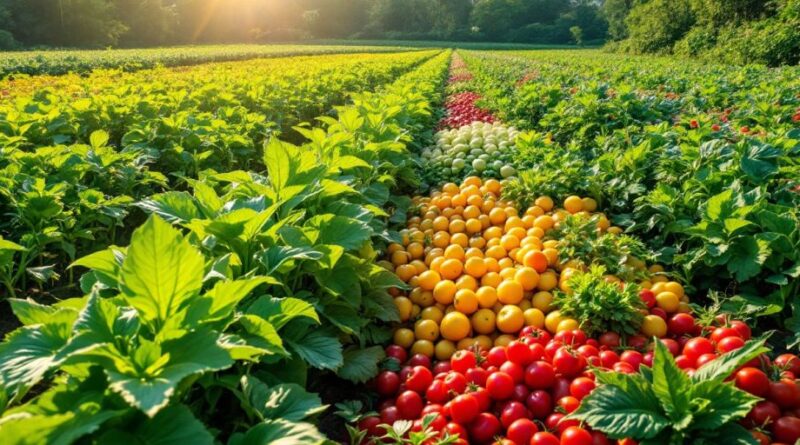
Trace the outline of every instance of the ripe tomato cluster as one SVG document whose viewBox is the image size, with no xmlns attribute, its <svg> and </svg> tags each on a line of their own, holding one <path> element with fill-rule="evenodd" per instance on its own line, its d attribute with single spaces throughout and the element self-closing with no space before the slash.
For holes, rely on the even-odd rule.
<svg viewBox="0 0 800 445">
<path fill-rule="evenodd" d="M 478 121 L 492 123 L 497 119 L 487 110 L 478 107 L 474 104 L 482 96 L 473 92 L 462 92 L 449 97 L 445 103 L 447 116 L 439 123 L 439 128 L 458 128 L 472 123 Z"/>
<path fill-rule="evenodd" d="M 653 366 L 652 343 L 641 336 L 629 337 L 624 347 L 619 335 L 608 332 L 596 339 L 590 338 L 580 329 L 565 330 L 552 334 L 545 329 L 528 326 L 522 330 L 519 337 L 505 346 L 495 346 L 488 350 L 477 345 L 473 349 L 456 351 L 449 360 L 433 362 L 426 355 L 416 354 L 409 358 L 407 350 L 397 345 L 387 346 L 386 355 L 397 363 L 399 371 L 383 370 L 370 384 L 379 395 L 378 414 L 364 418 L 358 426 L 368 432 L 367 441 L 383 436 L 385 426 L 400 420 L 413 421 L 412 431 L 422 430 L 425 416 L 435 416 L 429 427 L 443 437 L 458 436 L 456 443 L 511 445 L 600 445 L 614 442 L 601 433 L 564 417 L 578 408 L 582 399 L 591 393 L 596 386 L 592 366 L 622 373 L 636 373 L 641 366 Z M 734 385 L 764 399 L 755 406 L 743 423 L 762 444 L 794 444 L 800 437 L 800 387 L 795 380 L 800 370 L 800 357 L 785 353 L 772 361 L 766 356 L 753 360 L 734 374 Z M 676 313 L 668 319 L 668 332 L 661 339 L 682 369 L 689 374 L 724 353 L 742 347 L 752 334 L 744 322 L 719 317 L 712 326 L 701 326 L 690 313 Z M 629 439 L 618 443 L 635 444 Z"/>
</svg>

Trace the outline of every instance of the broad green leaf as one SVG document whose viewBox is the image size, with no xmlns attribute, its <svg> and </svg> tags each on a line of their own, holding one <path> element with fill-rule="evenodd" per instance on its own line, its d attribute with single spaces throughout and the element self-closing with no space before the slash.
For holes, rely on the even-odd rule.
<svg viewBox="0 0 800 445">
<path fill-rule="evenodd" d="M 734 234 L 740 230 L 748 227 L 755 226 L 755 224 L 749 221 L 744 219 L 734 218 L 726 218 L 724 221 L 724 226 L 726 231 L 730 234 Z"/>
<path fill-rule="evenodd" d="M 305 360 L 310 366 L 320 369 L 335 370 L 343 364 L 342 346 L 337 337 L 325 329 L 308 329 L 307 325 L 296 323 L 288 328 L 287 328 L 284 334 L 284 341 L 294 352 Z"/>
<path fill-rule="evenodd" d="M 347 304 L 338 301 L 334 301 L 320 306 L 320 313 L 343 332 L 347 334 L 354 334 L 358 336 L 359 331 L 370 321 L 365 318 L 355 309 Z"/>
<path fill-rule="evenodd" d="M 22 251 L 27 250 L 22 246 L 20 245 L 10 241 L 6 240 L 1 236 L 0 237 L 0 251 L 6 250 L 9 251 Z"/>
<path fill-rule="evenodd" d="M 676 364 L 670 352 L 662 342 L 655 339 L 655 355 L 652 368 L 652 388 L 653 392 L 659 400 L 668 417 L 673 421 L 678 421 L 684 418 L 690 412 L 691 402 L 691 380 Z"/>
<path fill-rule="evenodd" d="M 307 318 L 320 324 L 319 316 L 313 306 L 309 303 L 300 299 L 291 297 L 283 298 L 274 298 L 262 296 L 252 303 L 247 310 L 248 314 L 256 315 L 268 321 L 278 330 L 285 326 L 288 322 L 296 318 Z"/>
<path fill-rule="evenodd" d="M 652 393 L 645 395 L 639 392 L 627 391 L 621 387 L 610 385 L 602 385 L 595 389 L 590 395 L 583 399 L 579 408 L 567 417 L 587 422 L 593 429 L 607 433 L 609 437 L 618 439 L 627 437 L 648 438 L 653 438 L 670 425 L 670 421 L 659 412 L 657 401 Z"/>
<path fill-rule="evenodd" d="M 140 201 L 136 205 L 146 212 L 156 214 L 168 222 L 173 223 L 187 223 L 193 219 L 202 217 L 194 198 L 186 192 L 171 191 L 153 195 L 147 199 Z"/>
<path fill-rule="evenodd" d="M 756 357 L 769 351 L 764 345 L 766 341 L 762 339 L 747 342 L 743 347 L 726 353 L 701 367 L 692 375 L 692 382 L 698 382 L 709 381 L 722 382 L 735 371 L 744 364 Z"/>
<path fill-rule="evenodd" d="M 136 311 L 131 308 L 118 306 L 109 299 L 102 298 L 95 293 L 91 293 L 84 309 L 80 313 L 74 327 L 76 334 L 90 342 L 99 343 L 113 343 L 116 338 L 129 338 L 137 333 L 139 326 L 139 320 Z"/>
<path fill-rule="evenodd" d="M 727 265 L 727 269 L 733 274 L 737 281 L 743 282 L 757 275 L 761 270 L 762 266 L 768 257 L 770 252 L 768 242 L 747 236 L 748 237 L 739 237 L 731 247 L 729 251 L 730 255 Z"/>
<path fill-rule="evenodd" d="M 165 341 L 161 346 L 161 356 L 150 354 L 145 363 L 148 367 L 142 371 L 142 366 L 130 362 L 127 369 L 105 369 L 109 377 L 110 388 L 121 395 L 130 405 L 139 409 L 149 416 L 152 417 L 167 405 L 178 384 L 188 376 L 225 369 L 233 364 L 230 354 L 217 343 L 218 334 L 211 331 L 195 331 L 178 338 Z"/>
<path fill-rule="evenodd" d="M 320 232 L 315 244 L 329 244 L 338 245 L 348 250 L 357 250 L 366 241 L 370 238 L 372 232 L 369 226 L 358 220 L 346 217 L 335 215 L 318 215 L 307 221 L 306 226 L 313 228 Z"/>
<path fill-rule="evenodd" d="M 293 260 L 309 260 L 316 261 L 323 257 L 322 253 L 309 247 L 272 246 L 264 250 L 261 254 L 259 258 L 261 262 L 265 267 L 268 275 L 273 273 L 282 265 L 288 261 Z"/>
<path fill-rule="evenodd" d="M 46 323 L 52 319 L 54 314 L 60 309 L 50 305 L 42 305 L 29 298 L 27 299 L 21 299 L 9 298 L 8 301 L 14 314 L 20 322 L 24 325 L 41 324 Z"/>
<path fill-rule="evenodd" d="M 246 375 L 241 378 L 242 392 L 249 405 L 262 420 L 283 419 L 290 421 L 299 421 L 320 413 L 326 409 L 317 395 L 308 392 L 302 387 L 296 384 L 285 383 L 269 387 L 255 377 Z"/>
<path fill-rule="evenodd" d="M 214 437 L 186 406 L 177 404 L 167 407 L 151 418 L 147 419 L 124 430 L 119 429 L 111 430 L 99 437 L 96 444 L 103 445 L 135 444 L 140 445 L 173 445 L 177 444 L 214 445 Z"/>
<path fill-rule="evenodd" d="M 364 383 L 377 374 L 379 370 L 378 364 L 385 356 L 383 348 L 379 346 L 373 346 L 368 348 L 362 349 L 355 347 L 348 348 L 343 354 L 344 361 L 342 367 L 337 370 L 337 376 L 356 383 Z"/>
<path fill-rule="evenodd" d="M 758 398 L 736 388 L 731 384 L 713 380 L 706 380 L 695 384 L 692 391 L 692 396 L 694 403 L 707 402 L 702 409 L 695 411 L 691 429 L 695 431 L 704 431 L 717 429 L 731 422 L 744 418 L 758 401 Z"/>
<path fill-rule="evenodd" d="M 382 321 L 389 322 L 400 322 L 400 316 L 399 311 L 393 301 L 393 297 L 384 290 L 376 289 L 365 295 L 363 302 L 363 306 L 368 315 Z"/>
<path fill-rule="evenodd" d="M 198 292 L 202 284 L 204 272 L 204 257 L 181 234 L 158 216 L 151 216 L 146 223 L 134 232 L 121 272 L 123 294 L 129 304 L 135 308 L 145 320 L 156 324 L 158 329 Z"/>
<path fill-rule="evenodd" d="M 760 445 L 760 442 L 753 437 L 752 433 L 737 423 L 729 423 L 723 428 L 718 429 L 714 435 L 709 440 L 705 441 L 707 445 L 717 445 L 721 444 L 728 445 Z"/>
<path fill-rule="evenodd" d="M 70 341 L 70 332 L 72 324 L 77 316 L 77 313 L 59 311 L 49 323 L 24 326 L 8 334 L 4 342 L 0 343 L 0 384 L 7 394 L 18 398 L 22 396 L 32 387 L 42 380 L 47 373 L 61 365 L 75 353 L 89 349 L 96 345 L 78 340 Z"/>
<path fill-rule="evenodd" d="M 195 301 L 187 308 L 186 323 L 191 326 L 195 326 L 198 324 L 211 322 L 224 319 L 232 315 L 239 302 L 246 297 L 257 287 L 262 284 L 270 282 L 269 277 L 257 277 L 253 278 L 240 280 L 218 281 L 213 288 Z"/>
<path fill-rule="evenodd" d="M 109 134 L 102 130 L 96 130 L 90 134 L 90 145 L 95 149 L 101 148 L 106 146 L 109 140 Z"/>
<path fill-rule="evenodd" d="M 706 208 L 706 213 L 710 220 L 718 220 L 731 214 L 734 205 L 732 201 L 733 193 L 732 189 L 728 189 L 723 192 L 710 198 Z"/>
<path fill-rule="evenodd" d="M 263 349 L 271 354 L 288 355 L 283 345 L 283 342 L 276 329 L 270 322 L 260 317 L 253 315 L 242 315 L 238 320 L 247 334 L 242 333 L 241 337 L 246 340 L 248 344 Z"/>
<path fill-rule="evenodd" d="M 315 445 L 328 443 L 326 439 L 317 429 L 314 425 L 304 422 L 292 422 L 280 419 L 266 421 L 252 428 L 243 434 L 236 434 L 229 440 L 228 445 Z"/>
</svg>

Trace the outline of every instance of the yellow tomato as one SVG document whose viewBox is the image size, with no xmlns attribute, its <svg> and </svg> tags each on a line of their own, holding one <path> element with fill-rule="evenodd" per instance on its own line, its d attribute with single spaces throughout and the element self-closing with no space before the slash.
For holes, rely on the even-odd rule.
<svg viewBox="0 0 800 445">
<path fill-rule="evenodd" d="M 490 334 L 495 331 L 496 323 L 496 314 L 490 309 L 480 309 L 471 316 L 471 324 L 474 331 L 480 334 Z"/>
<path fill-rule="evenodd" d="M 667 323 L 660 317 L 656 315 L 648 315 L 644 317 L 644 319 L 641 328 L 642 333 L 649 337 L 656 337 L 661 338 L 665 336 L 667 332 Z"/>
<path fill-rule="evenodd" d="M 523 285 L 513 280 L 505 280 L 497 287 L 497 293 L 498 301 L 504 304 L 517 304 L 522 300 L 524 293 Z"/>
<path fill-rule="evenodd" d="M 394 332 L 393 337 L 393 343 L 407 349 L 413 344 L 415 337 L 413 331 L 407 328 L 399 328 Z"/>
<path fill-rule="evenodd" d="M 440 323 L 444 315 L 444 313 L 442 309 L 436 306 L 431 306 L 423 309 L 420 314 L 421 318 L 427 320 L 431 320 L 437 323 Z"/>
<path fill-rule="evenodd" d="M 449 280 L 441 280 L 435 287 L 433 292 L 433 296 L 436 302 L 446 305 L 451 304 L 454 298 L 457 291 L 456 285 L 453 281 Z"/>
<path fill-rule="evenodd" d="M 677 295 L 672 292 L 666 291 L 656 294 L 656 299 L 657 305 L 667 313 L 672 313 L 676 312 L 679 308 L 680 300 Z"/>
<path fill-rule="evenodd" d="M 497 315 L 497 319 L 496 322 L 498 330 L 504 333 L 516 333 L 523 328 L 525 321 L 523 312 L 517 305 L 509 304 L 503 307 Z"/>
<path fill-rule="evenodd" d="M 444 316 L 440 325 L 440 333 L 445 339 L 453 341 L 458 341 L 463 339 L 469 335 L 471 325 L 467 316 L 462 313 L 457 311 L 453 311 Z"/>
<path fill-rule="evenodd" d="M 549 313 L 548 313 L 545 319 L 545 323 L 546 329 L 552 333 L 557 333 L 557 328 L 560 323 L 564 318 L 559 310 L 555 310 Z"/>
<path fill-rule="evenodd" d="M 428 357 L 432 357 L 434 353 L 434 346 L 432 342 L 428 340 L 418 340 L 411 346 L 410 353 L 411 355 L 420 354 L 424 355 Z"/>
<path fill-rule="evenodd" d="M 433 320 L 421 319 L 415 323 L 414 333 L 416 339 L 428 340 L 429 341 L 434 341 L 438 338 L 439 334 L 439 327 L 437 323 Z"/>
<path fill-rule="evenodd" d="M 578 329 L 580 326 L 577 320 L 570 318 L 566 318 L 561 320 L 558 324 L 556 328 L 556 332 L 567 331 Z"/>
<path fill-rule="evenodd" d="M 494 346 L 504 346 L 502 347 L 508 346 L 509 343 L 515 340 L 515 337 L 511 335 L 505 334 L 496 337 L 494 341 Z"/>
<path fill-rule="evenodd" d="M 413 304 L 411 300 L 405 297 L 398 297 L 394 299 L 394 303 L 398 310 L 401 321 L 407 321 L 410 317 L 412 312 L 412 308 Z"/>
<path fill-rule="evenodd" d="M 523 314 L 526 326 L 533 326 L 539 328 L 543 328 L 545 324 L 545 314 L 540 310 L 536 308 L 531 308 L 524 310 Z"/>
<path fill-rule="evenodd" d="M 534 294 L 532 298 L 532 304 L 534 308 L 538 309 L 544 313 L 549 313 L 552 309 L 553 294 L 547 291 L 541 291 Z"/>
<path fill-rule="evenodd" d="M 457 311 L 461 312 L 465 314 L 471 314 L 475 312 L 478 308 L 478 299 L 476 295 L 472 290 L 466 289 L 461 289 L 456 293 L 454 301 L 454 305 Z"/>
<path fill-rule="evenodd" d="M 481 308 L 491 308 L 497 301 L 497 293 L 495 288 L 490 286 L 481 286 L 476 292 L 476 296 L 478 300 L 478 303 Z"/>
<path fill-rule="evenodd" d="M 452 355 L 455 353 L 456 347 L 454 343 L 448 340 L 441 340 L 436 343 L 435 348 L 435 355 L 436 359 L 441 361 L 445 360 L 449 360 Z"/>
</svg>

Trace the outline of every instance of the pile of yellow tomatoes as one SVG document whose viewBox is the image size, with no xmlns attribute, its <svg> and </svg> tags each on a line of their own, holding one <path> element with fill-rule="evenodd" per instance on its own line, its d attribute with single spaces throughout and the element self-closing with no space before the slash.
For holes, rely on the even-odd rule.
<svg viewBox="0 0 800 445">
<path fill-rule="evenodd" d="M 590 218 L 598 206 L 592 198 L 568 197 L 559 209 L 548 196 L 541 196 L 522 214 L 512 202 L 501 199 L 502 183 L 494 179 L 482 180 L 477 177 L 468 177 L 459 185 L 450 182 L 427 197 L 415 197 L 407 228 L 402 231 L 403 241 L 388 246 L 387 259 L 381 262 L 408 285 L 409 291 L 393 290 L 394 301 L 403 323 L 394 331 L 393 342 L 412 352 L 445 361 L 457 350 L 477 345 L 486 349 L 512 341 L 523 327 L 532 326 L 554 332 L 579 328 L 579 321 L 564 316 L 552 306 L 554 290 L 568 291 L 567 280 L 574 269 L 560 259 L 557 239 L 551 239 L 547 233 L 570 215 L 581 214 Z M 596 214 L 598 230 L 620 234 L 621 228 L 612 226 L 604 214 Z M 662 275 L 654 281 L 668 281 Z"/>
</svg>

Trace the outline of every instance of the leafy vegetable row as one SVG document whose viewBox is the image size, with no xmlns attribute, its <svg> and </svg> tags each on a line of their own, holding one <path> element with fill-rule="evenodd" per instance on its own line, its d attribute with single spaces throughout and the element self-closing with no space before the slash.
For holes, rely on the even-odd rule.
<svg viewBox="0 0 800 445">
<path fill-rule="evenodd" d="M 414 186 L 413 160 L 407 147 L 436 122 L 431 105 L 439 96 L 450 53 L 444 51 L 384 89 L 352 95 L 351 104 L 337 108 L 337 117 L 322 117 L 322 127 L 298 130 L 309 140 L 300 147 L 271 137 L 264 150 L 263 169 L 204 173 L 189 182 L 189 190 L 160 193 L 138 203 L 152 215 L 133 233 L 129 247 L 113 246 L 77 260 L 72 266 L 90 269 L 80 281 L 86 296 L 64 299 L 51 306 L 29 300 L 11 299 L 12 310 L 23 325 L 0 344 L 1 407 L 5 410 L 0 426 L 8 443 L 69 443 L 88 435 L 94 443 L 165 441 L 210 444 L 216 440 L 232 444 L 265 443 L 280 439 L 286 443 L 319 443 L 324 439 L 311 423 L 302 422 L 324 410 L 318 397 L 304 390 L 309 368 L 336 371 L 341 378 L 362 382 L 376 373 L 383 348 L 363 346 L 388 339 L 389 334 L 374 323 L 399 319 L 387 289 L 403 285 L 392 273 L 376 265 L 372 245 L 399 239 L 386 228 L 394 205 L 403 218 L 408 201 L 393 195 L 403 186 Z M 35 385 L 42 391 L 26 397 Z"/>
<path fill-rule="evenodd" d="M 14 261 L 0 267 L 0 279 L 12 296 L 17 288 L 27 289 L 30 278 L 39 283 L 75 284 L 73 273 L 59 282 L 67 264 L 94 250 L 126 242 L 133 226 L 143 222 L 142 213 L 133 211 L 137 202 L 154 193 L 171 189 L 184 190 L 208 170 L 215 172 L 261 168 L 261 147 L 265 141 L 299 122 L 332 112 L 332 106 L 346 102 L 349 93 L 377 88 L 407 72 L 436 53 L 431 51 L 380 55 L 324 56 L 225 63 L 182 69 L 157 69 L 134 73 L 102 72 L 83 78 L 73 76 L 32 78 L 36 93 L 0 103 L 0 138 L 3 144 L 0 165 L 0 212 L 8 216 L 0 224 L 0 234 L 26 248 Z M 53 81 L 53 86 L 42 88 L 41 81 Z M 300 140 L 300 133 L 294 132 L 290 136 Z"/>
<path fill-rule="evenodd" d="M 97 69 L 120 69 L 126 71 L 132 71 L 160 66 L 182 66 L 202 63 L 270 57 L 300 56 L 298 55 L 394 52 L 406 49 L 401 47 L 380 46 L 322 45 L 255 45 L 239 44 L 139 49 L 35 51 L 22 51 L 4 54 L 0 62 L 0 78 L 21 74 L 32 75 L 58 75 L 70 73 L 88 74 Z"/>
<path fill-rule="evenodd" d="M 484 104 L 507 120 L 532 131 L 517 138 L 519 179 L 506 186 L 509 197 L 522 203 L 542 193 L 561 198 L 574 193 L 590 195 L 615 216 L 614 222 L 647 242 L 658 260 L 681 272 L 684 280 L 704 292 L 714 289 L 723 290 L 722 295 L 709 295 L 722 300 L 726 310 L 765 317 L 764 326 L 781 326 L 789 336 L 773 338 L 794 346 L 800 342 L 800 301 L 797 297 L 800 274 L 800 195 L 798 191 L 800 140 L 800 84 L 797 68 L 771 69 L 752 67 L 708 66 L 657 58 L 648 59 L 647 67 L 638 60 L 589 52 L 574 53 L 538 52 L 512 58 L 498 53 L 467 52 L 464 57 L 474 75 L 473 88 L 485 96 Z"/>
</svg>

